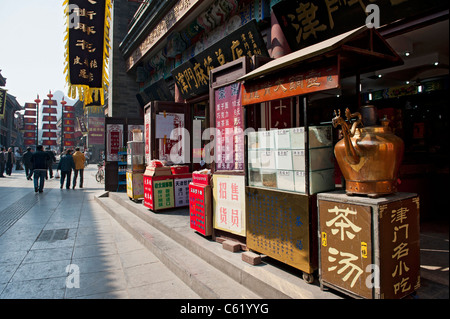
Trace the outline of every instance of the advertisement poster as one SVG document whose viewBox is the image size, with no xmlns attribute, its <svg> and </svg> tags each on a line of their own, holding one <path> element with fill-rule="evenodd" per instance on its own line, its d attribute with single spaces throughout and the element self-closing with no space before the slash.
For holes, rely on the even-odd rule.
<svg viewBox="0 0 450 319">
<path fill-rule="evenodd" d="M 90 148 L 93 145 L 104 145 L 104 134 L 105 118 L 103 117 L 89 117 L 88 120 L 88 143 Z"/>
<path fill-rule="evenodd" d="M 219 175 L 213 175 L 213 180 L 214 222 L 214 228 L 219 229 L 243 236 L 246 236 L 245 189 L 245 176 Z"/>
<path fill-rule="evenodd" d="M 123 125 L 121 124 L 108 124 L 107 127 L 107 145 L 106 143 L 107 149 L 107 161 L 118 161 L 119 159 L 118 152 L 123 143 Z"/>
</svg>

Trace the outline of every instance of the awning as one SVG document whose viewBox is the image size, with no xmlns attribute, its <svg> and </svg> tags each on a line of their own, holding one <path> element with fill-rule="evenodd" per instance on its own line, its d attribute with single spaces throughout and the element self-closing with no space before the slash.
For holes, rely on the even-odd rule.
<svg viewBox="0 0 450 319">
<path fill-rule="evenodd" d="M 321 58 L 328 58 L 332 56 L 339 56 L 341 73 L 345 75 L 353 75 L 357 72 L 364 73 L 398 65 L 403 64 L 402 59 L 389 45 L 375 29 L 363 26 L 305 48 L 276 59 L 269 62 L 238 79 L 238 81 L 245 81 L 258 78 L 262 76 L 295 66 L 306 61 L 317 60 Z"/>
</svg>

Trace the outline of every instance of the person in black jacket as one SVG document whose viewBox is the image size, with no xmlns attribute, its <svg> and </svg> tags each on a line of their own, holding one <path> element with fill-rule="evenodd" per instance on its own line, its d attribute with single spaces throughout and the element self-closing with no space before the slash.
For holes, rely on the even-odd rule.
<svg viewBox="0 0 450 319">
<path fill-rule="evenodd" d="M 33 167 L 34 179 L 34 187 L 36 192 L 42 193 L 44 188 L 44 184 L 47 170 L 47 162 L 50 158 L 49 154 L 43 151 L 43 146 L 38 144 L 36 152 L 32 154 L 31 161 Z"/>
<path fill-rule="evenodd" d="M 13 165 L 15 163 L 15 159 L 13 151 L 11 147 L 10 148 L 9 146 L 8 151 L 5 155 L 6 159 L 6 175 L 11 176 Z"/>
<path fill-rule="evenodd" d="M 59 162 L 57 169 L 61 171 L 60 184 L 60 188 L 62 189 L 63 187 L 65 178 L 67 177 L 66 188 L 70 189 L 71 178 L 71 174 L 72 170 L 75 170 L 75 165 L 72 154 L 72 150 L 68 149 L 66 152 L 66 154 L 62 156 Z"/>
<path fill-rule="evenodd" d="M 0 177 L 5 177 L 4 174 L 5 169 L 6 161 L 4 153 L 5 148 L 4 147 L 0 147 Z"/>
<path fill-rule="evenodd" d="M 56 161 L 56 157 L 54 153 L 50 148 L 48 145 L 45 152 L 49 154 L 49 159 L 47 163 L 48 167 L 48 173 L 50 177 L 50 179 L 53 178 L 53 165 Z M 47 176 L 46 174 L 46 178 L 47 180 Z"/>
<path fill-rule="evenodd" d="M 22 160 L 24 165 L 25 171 L 26 176 L 28 180 L 31 180 L 32 172 L 31 158 L 33 153 L 31 147 L 28 147 L 26 151 L 23 155 Z"/>
</svg>

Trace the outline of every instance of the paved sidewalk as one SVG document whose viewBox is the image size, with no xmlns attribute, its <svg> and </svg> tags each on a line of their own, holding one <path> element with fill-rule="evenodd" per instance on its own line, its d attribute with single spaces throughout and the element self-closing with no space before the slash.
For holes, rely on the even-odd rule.
<svg viewBox="0 0 450 319">
<path fill-rule="evenodd" d="M 103 185 L 95 182 L 96 165 L 92 164 L 85 170 L 85 184 L 83 189 L 68 190 L 59 188 L 59 180 L 53 179 L 46 181 L 43 194 L 34 193 L 33 182 L 26 180 L 24 171 L 14 171 L 10 177 L 0 178 L 0 299 L 17 299 L 112 298 L 189 298 L 200 298 L 194 292 L 165 266 L 161 261 L 117 223 L 94 199 L 94 195 L 103 192 Z"/>
</svg>

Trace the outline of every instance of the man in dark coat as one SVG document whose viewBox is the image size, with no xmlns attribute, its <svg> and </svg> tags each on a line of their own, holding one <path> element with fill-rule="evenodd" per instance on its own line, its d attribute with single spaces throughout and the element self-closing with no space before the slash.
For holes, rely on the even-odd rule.
<svg viewBox="0 0 450 319">
<path fill-rule="evenodd" d="M 28 180 L 31 180 L 32 172 L 31 158 L 33 153 L 31 147 L 28 147 L 26 151 L 23 155 L 22 160 L 25 167 L 25 173 Z"/>
<path fill-rule="evenodd" d="M 48 165 L 48 172 L 51 180 L 52 177 L 53 179 L 53 168 L 52 170 L 53 165 L 56 161 L 56 157 L 54 153 L 50 148 L 51 147 L 47 146 L 46 151 L 49 155 L 50 160 L 49 158 L 47 165 Z"/>
<path fill-rule="evenodd" d="M 42 193 L 44 188 L 44 184 L 47 170 L 47 162 L 49 159 L 48 153 L 44 152 L 42 144 L 37 146 L 37 152 L 33 153 L 31 159 L 31 163 L 33 168 L 34 178 L 34 187 L 36 192 Z"/>
<path fill-rule="evenodd" d="M 0 177 L 5 177 L 4 174 L 5 169 L 6 161 L 4 153 L 4 147 L 0 147 Z"/>
<path fill-rule="evenodd" d="M 6 161 L 6 174 L 9 176 L 11 176 L 13 165 L 15 163 L 15 159 L 13 151 L 11 147 L 9 147 L 7 153 L 5 153 Z"/>
<path fill-rule="evenodd" d="M 71 171 L 75 169 L 75 165 L 72 154 L 72 150 L 68 149 L 66 152 L 66 154 L 62 156 L 59 162 L 58 167 L 57 169 L 61 171 L 60 184 L 60 188 L 62 189 L 63 187 L 65 178 L 67 177 L 66 188 L 66 189 L 70 189 L 71 177 Z"/>
</svg>

